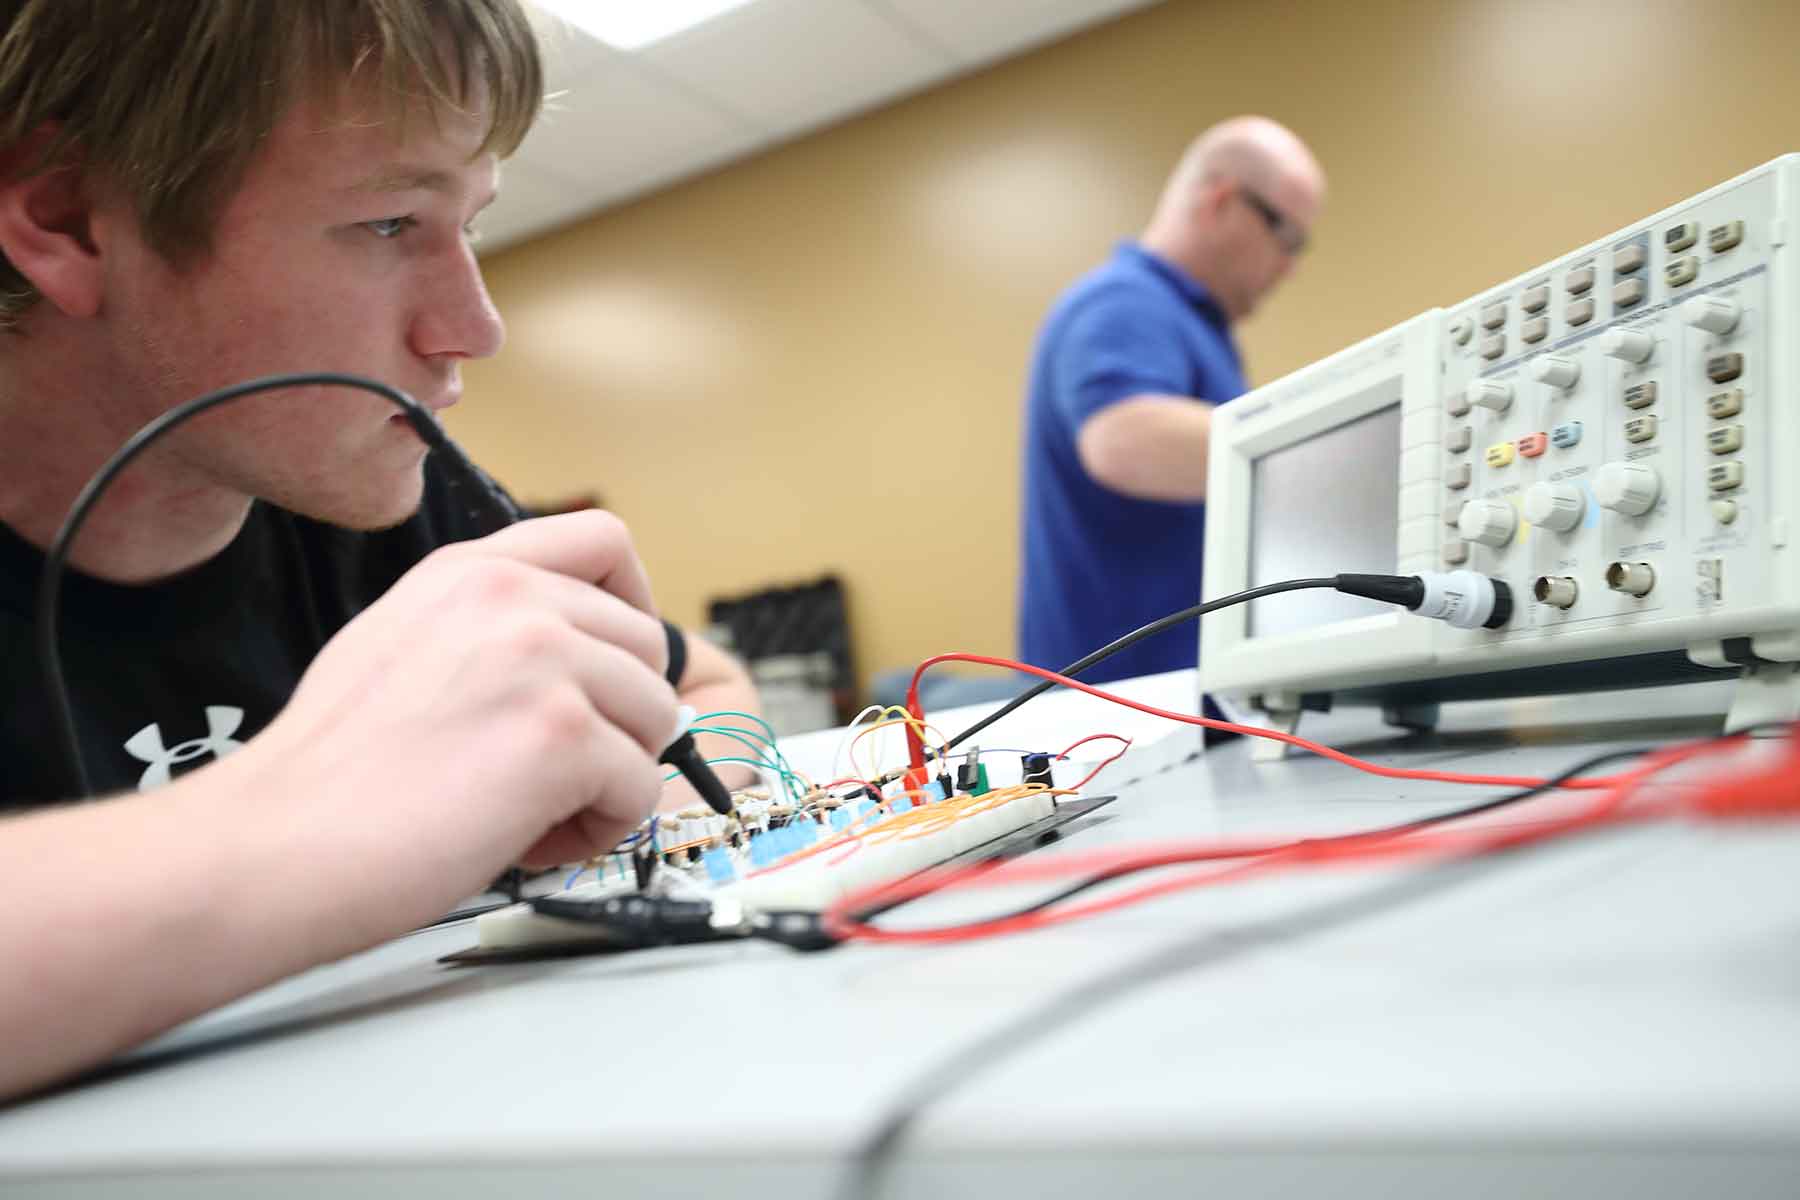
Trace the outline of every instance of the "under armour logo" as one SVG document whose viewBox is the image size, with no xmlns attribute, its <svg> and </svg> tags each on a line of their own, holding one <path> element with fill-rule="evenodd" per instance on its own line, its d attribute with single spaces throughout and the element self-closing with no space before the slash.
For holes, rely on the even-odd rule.
<svg viewBox="0 0 1800 1200">
<path fill-rule="evenodd" d="M 244 720 L 243 709 L 225 706 L 208 706 L 205 710 L 209 733 L 207 737 L 194 739 L 166 749 L 160 727 L 156 722 L 146 726 L 124 743 L 124 747 L 133 757 L 150 764 L 139 779 L 139 791 L 146 791 L 167 783 L 175 766 L 209 754 L 222 757 L 240 748 L 244 744 L 231 738 Z"/>
</svg>

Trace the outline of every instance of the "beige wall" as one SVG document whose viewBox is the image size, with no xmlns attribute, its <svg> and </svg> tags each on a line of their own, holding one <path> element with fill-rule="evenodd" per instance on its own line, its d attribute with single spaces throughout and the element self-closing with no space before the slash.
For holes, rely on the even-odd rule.
<svg viewBox="0 0 1800 1200">
<path fill-rule="evenodd" d="M 1331 173 L 1331 198 L 1306 262 L 1241 335 L 1253 382 L 1265 382 L 1424 308 L 1456 300 L 1800 144 L 1800 6 L 1781 0 L 1461 0 L 1170 0 L 1158 7 L 494 257 L 488 273 L 512 337 L 500 358 L 469 369 L 469 402 L 453 412 L 452 431 L 521 496 L 546 499 L 595 489 L 632 524 L 668 615 L 697 623 L 707 597 L 837 571 L 846 577 L 862 673 L 951 649 L 1008 653 L 1013 641 L 1020 393 L 1034 327 L 1059 288 L 1141 227 L 1168 166 L 1199 127 L 1239 111 L 1269 112 L 1306 135 Z"/>
</svg>

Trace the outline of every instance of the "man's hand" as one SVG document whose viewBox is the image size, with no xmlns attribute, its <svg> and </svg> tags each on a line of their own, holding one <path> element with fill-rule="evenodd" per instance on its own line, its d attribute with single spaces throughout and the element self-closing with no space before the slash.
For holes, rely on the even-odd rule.
<svg viewBox="0 0 1800 1200">
<path fill-rule="evenodd" d="M 486 538 L 441 549 L 421 563 L 325 647 L 278 720 L 245 751 L 289 759 L 303 775 L 322 775 L 356 812 L 337 815 L 358 825 L 370 851 L 391 855 L 396 869 L 412 854 L 445 882 L 426 891 L 421 918 L 474 889 L 509 862 L 550 863 L 582 858 L 615 844 L 654 807 L 663 773 L 654 760 L 677 731 L 677 701 L 665 679 L 666 635 L 653 610 L 648 580 L 623 525 L 608 513 L 576 512 L 523 523 Z"/>
<path fill-rule="evenodd" d="M 257 987 L 372 944 L 440 915 L 514 861 L 570 861 L 611 847 L 653 808 L 661 787 L 657 757 L 677 731 L 677 700 L 663 676 L 667 645 L 641 564 L 622 525 L 604 513 L 582 512 L 535 520 L 431 555 L 325 646 L 281 716 L 243 749 L 150 795 L 114 798 L 0 821 L 0 888 L 12 914 L 18 969 L 0 976 L 0 1098 L 39 1086 Z M 106 888 L 66 889 L 64 879 L 103 877 Z"/>
</svg>

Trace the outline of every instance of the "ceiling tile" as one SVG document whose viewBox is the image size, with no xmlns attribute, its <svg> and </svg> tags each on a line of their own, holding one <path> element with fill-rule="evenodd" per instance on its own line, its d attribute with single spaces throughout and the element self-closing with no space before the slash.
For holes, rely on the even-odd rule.
<svg viewBox="0 0 1800 1200">
<path fill-rule="evenodd" d="M 553 94 L 568 87 L 591 70 L 620 59 L 619 53 L 555 15 L 547 13 L 534 4 L 527 3 L 526 10 L 539 42 L 543 62 L 547 92 Z"/>
<path fill-rule="evenodd" d="M 748 143 L 757 131 L 745 123 L 692 96 L 676 84 L 651 76 L 629 62 L 608 63 L 571 82 L 564 93 L 553 98 L 519 152 L 521 159 L 580 185 L 603 185 L 619 176 L 680 165 L 688 156 L 736 142 Z"/>
<path fill-rule="evenodd" d="M 846 0 L 761 0 L 646 49 L 642 56 L 656 70 L 779 134 L 817 126 L 941 79 L 956 67 L 953 58 L 863 3 Z"/>
<path fill-rule="evenodd" d="M 482 219 L 485 254 L 750 154 L 775 143 L 942 81 L 953 75 L 1148 4 L 1155 0 L 757 0 L 635 54 L 620 53 L 552 16 L 533 10 L 553 103 L 509 165 L 503 195 Z"/>
<path fill-rule="evenodd" d="M 954 55 L 961 64 L 974 65 L 1035 46 L 1074 31 L 1153 4 L 1158 0 L 980 0 L 868 0 L 872 8 L 884 9 Z"/>
</svg>

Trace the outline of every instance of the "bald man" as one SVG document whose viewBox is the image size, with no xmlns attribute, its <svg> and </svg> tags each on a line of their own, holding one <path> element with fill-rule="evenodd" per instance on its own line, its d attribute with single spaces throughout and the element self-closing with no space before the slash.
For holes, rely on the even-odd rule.
<svg viewBox="0 0 1800 1200">
<path fill-rule="evenodd" d="M 1297 136 L 1271 119 L 1248 116 L 1225 121 L 1197 137 L 1173 172 L 1146 231 L 1068 289 L 1048 316 L 1035 347 L 1027 404 L 1019 635 L 1022 660 L 1054 670 L 1135 628 L 1199 601 L 1211 409 L 1246 390 L 1232 329 L 1291 271 L 1323 202 L 1326 180 L 1316 160 Z M 1120 653 L 1083 675 L 1096 682 L 1195 666 L 1198 639 L 1192 626 L 1171 630 Z"/>
</svg>

